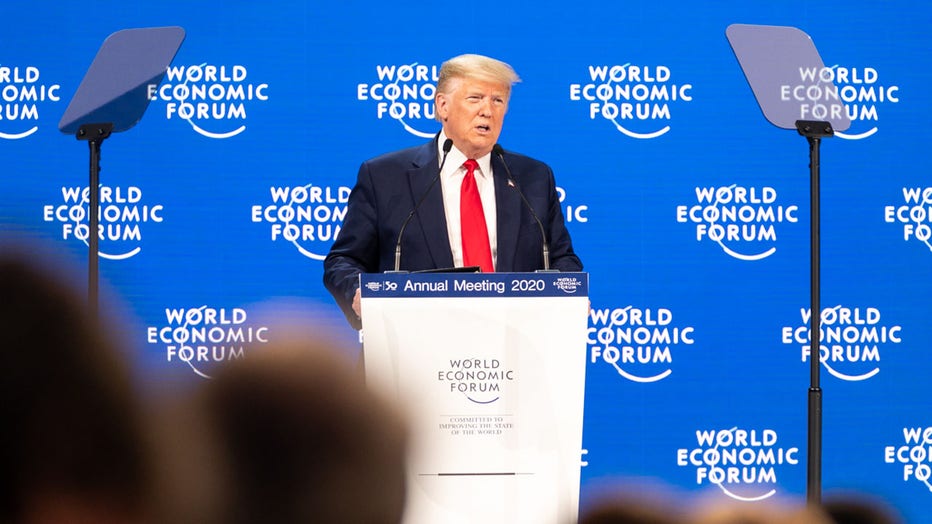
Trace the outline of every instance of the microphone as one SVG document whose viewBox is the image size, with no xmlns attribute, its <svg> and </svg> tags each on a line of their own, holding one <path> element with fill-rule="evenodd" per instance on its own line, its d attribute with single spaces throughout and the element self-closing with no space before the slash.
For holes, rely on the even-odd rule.
<svg viewBox="0 0 932 524">
<path fill-rule="evenodd" d="M 550 271 L 550 262 L 549 245 L 545 231 L 541 221 L 526 198 L 517 182 L 513 177 L 503 155 L 505 150 L 497 143 L 493 147 L 493 153 L 499 157 L 505 168 L 508 180 L 510 181 L 539 227 L 542 241 L 543 271 Z"/>
<path fill-rule="evenodd" d="M 418 209 L 440 177 L 449 152 L 452 148 L 454 142 L 448 137 L 443 144 L 442 149 L 443 154 L 439 169 L 437 174 L 427 189 L 418 201 L 410 213 L 403 222 L 399 231 L 395 248 L 394 268 L 394 272 L 400 272 L 401 248 L 402 238 L 406 227 L 415 214 Z"/>
</svg>

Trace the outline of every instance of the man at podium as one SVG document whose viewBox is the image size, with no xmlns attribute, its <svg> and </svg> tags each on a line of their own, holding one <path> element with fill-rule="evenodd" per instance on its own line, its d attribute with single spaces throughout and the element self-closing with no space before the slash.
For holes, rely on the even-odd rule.
<svg viewBox="0 0 932 524">
<path fill-rule="evenodd" d="M 325 260 L 323 281 L 355 329 L 361 328 L 359 274 L 394 270 L 417 271 L 476 266 L 482 271 L 521 272 L 550 268 L 562 271 L 581 271 L 583 265 L 573 250 L 570 235 L 566 229 L 552 170 L 544 163 L 522 155 L 506 152 L 497 144 L 513 84 L 521 81 L 509 64 L 484 56 L 466 53 L 442 63 L 435 95 L 435 116 L 443 124 L 440 133 L 427 144 L 390 153 L 363 162 L 349 200 L 343 227 Z"/>
</svg>

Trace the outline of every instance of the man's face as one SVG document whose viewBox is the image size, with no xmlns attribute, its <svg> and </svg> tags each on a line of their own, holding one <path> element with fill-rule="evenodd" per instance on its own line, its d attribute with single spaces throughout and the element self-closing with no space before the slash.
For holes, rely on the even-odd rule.
<svg viewBox="0 0 932 524">
<path fill-rule="evenodd" d="M 489 153 L 498 139 L 502 128 L 504 116 L 507 110 L 509 89 L 506 85 L 493 81 L 469 78 L 454 78 L 447 93 L 438 93 L 435 98 L 436 111 L 442 122 L 444 131 L 447 137 L 453 140 L 454 145 L 469 158 L 479 158 Z"/>
</svg>

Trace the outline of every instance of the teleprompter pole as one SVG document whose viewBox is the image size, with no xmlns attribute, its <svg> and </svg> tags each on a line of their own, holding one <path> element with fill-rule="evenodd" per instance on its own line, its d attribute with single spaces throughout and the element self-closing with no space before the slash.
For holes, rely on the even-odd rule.
<svg viewBox="0 0 932 524">
<path fill-rule="evenodd" d="M 109 123 L 101 124 L 86 124 L 81 126 L 76 135 L 76 139 L 88 141 L 90 153 L 89 178 L 88 239 L 88 305 L 91 316 L 95 321 L 98 317 L 99 303 L 98 295 L 99 285 L 99 254 L 99 192 L 100 152 L 103 141 L 111 135 L 113 124 Z"/>
<path fill-rule="evenodd" d="M 818 506 L 821 502 L 822 432 L 822 390 L 820 384 L 821 358 L 821 343 L 820 328 L 821 320 L 820 287 L 820 147 L 822 138 L 834 136 L 834 130 L 829 122 L 797 120 L 796 125 L 798 133 L 806 138 L 809 144 L 810 166 L 810 206 L 811 210 L 810 239 L 810 370 L 810 386 L 808 392 L 808 443 L 807 466 L 807 503 Z"/>
</svg>

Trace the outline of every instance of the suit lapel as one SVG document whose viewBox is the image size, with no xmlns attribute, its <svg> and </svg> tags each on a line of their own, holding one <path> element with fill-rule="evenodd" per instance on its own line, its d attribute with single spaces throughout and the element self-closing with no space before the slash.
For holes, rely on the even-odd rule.
<svg viewBox="0 0 932 524">
<path fill-rule="evenodd" d="M 496 272 L 509 272 L 514 271 L 518 235 L 522 213 L 522 202 L 520 196 L 508 179 L 505 168 L 497 156 L 492 155 L 492 168 L 495 185 L 497 225 L 497 251 Z"/>
<path fill-rule="evenodd" d="M 416 204 L 429 189 L 429 192 L 419 208 L 413 221 L 417 221 L 423 234 L 423 239 L 435 268 L 453 267 L 453 263 L 443 202 L 441 184 L 439 180 L 430 187 L 438 173 L 439 161 L 437 154 L 437 143 L 436 139 L 424 146 L 418 154 L 413 167 L 408 173 L 408 178 L 411 189 L 412 201 Z"/>
</svg>

